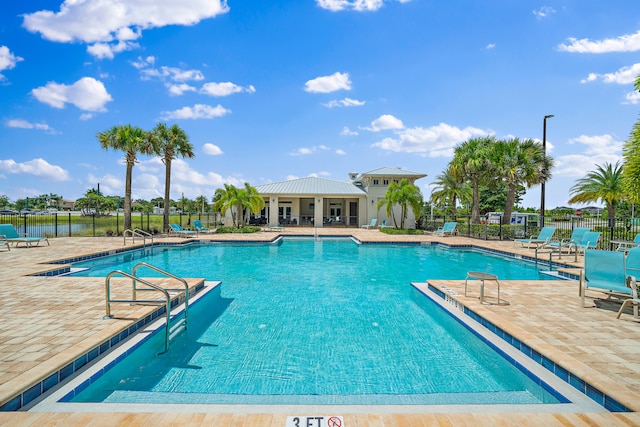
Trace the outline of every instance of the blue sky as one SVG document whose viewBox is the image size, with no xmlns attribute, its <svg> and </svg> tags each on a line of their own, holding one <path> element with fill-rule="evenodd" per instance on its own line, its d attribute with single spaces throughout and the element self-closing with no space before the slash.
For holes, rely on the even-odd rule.
<svg viewBox="0 0 640 427">
<path fill-rule="evenodd" d="M 122 153 L 102 150 L 95 135 L 116 125 L 130 124 L 150 130 L 161 121 L 182 126 L 194 146 L 196 158 L 173 162 L 172 198 L 210 196 L 224 183 L 256 185 L 310 176 L 344 181 L 349 171 L 366 172 L 387 165 L 429 174 L 417 182 L 426 198 L 431 194 L 431 184 L 451 159 L 454 147 L 469 138 L 487 135 L 542 139 L 543 116 L 554 114 L 547 122 L 547 149 L 557 162 L 546 190 L 548 208 L 567 204 L 571 185 L 597 164 L 620 161 L 622 147 L 640 113 L 640 94 L 633 92 L 633 79 L 640 71 L 640 2 L 617 0 L 514 1 L 510 0 L 461 1 L 417 0 L 227 0 L 110 0 L 4 0 L 0 20 L 0 192 L 12 200 L 51 192 L 73 200 L 99 184 L 102 193 L 123 195 L 125 172 Z M 133 198 L 149 199 L 163 195 L 164 167 L 157 158 L 142 156 L 134 169 Z M 527 192 L 523 205 L 539 207 L 540 189 L 538 185 Z"/>
</svg>

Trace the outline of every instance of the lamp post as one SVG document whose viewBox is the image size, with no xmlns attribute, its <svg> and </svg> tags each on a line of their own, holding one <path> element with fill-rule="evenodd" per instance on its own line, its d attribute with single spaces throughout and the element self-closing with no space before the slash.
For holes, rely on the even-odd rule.
<svg viewBox="0 0 640 427">
<path fill-rule="evenodd" d="M 546 171 L 545 167 L 544 173 L 545 177 L 541 184 L 541 191 L 540 214 L 540 223 L 543 228 L 545 225 L 545 191 Z M 543 151 L 545 159 L 546 159 L 546 125 L 547 119 L 555 117 L 553 115 L 545 115 L 543 121 L 543 139 L 542 143 Z"/>
</svg>

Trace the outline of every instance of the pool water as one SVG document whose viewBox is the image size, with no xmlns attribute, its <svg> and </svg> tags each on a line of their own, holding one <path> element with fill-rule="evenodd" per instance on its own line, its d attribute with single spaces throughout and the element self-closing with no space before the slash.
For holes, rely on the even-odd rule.
<svg viewBox="0 0 640 427">
<path fill-rule="evenodd" d="M 486 271 L 505 279 L 544 279 L 534 266 L 470 250 L 454 250 L 424 246 L 358 245 L 349 240 L 320 240 L 286 240 L 280 244 L 213 244 L 155 248 L 145 253 L 144 261 L 180 276 L 222 280 L 222 285 L 210 292 L 191 308 L 189 330 L 173 341 L 168 354 L 156 355 L 162 344 L 163 334 L 157 334 L 75 397 L 74 402 L 92 402 L 308 404 L 471 404 L 558 403 L 555 398 L 409 284 L 428 279 L 464 279 L 468 270 Z M 141 260 L 142 251 L 73 265 L 91 267 L 82 274 L 102 277 L 116 268 L 128 271 Z"/>
</svg>

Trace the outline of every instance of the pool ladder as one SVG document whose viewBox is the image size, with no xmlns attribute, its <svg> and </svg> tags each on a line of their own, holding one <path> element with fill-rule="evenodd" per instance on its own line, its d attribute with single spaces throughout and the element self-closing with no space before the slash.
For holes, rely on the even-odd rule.
<svg viewBox="0 0 640 427">
<path fill-rule="evenodd" d="M 124 240 L 124 245 L 126 245 L 128 237 L 133 242 L 131 243 L 135 244 L 135 238 L 138 237 L 143 239 L 143 246 L 146 246 L 146 238 L 150 238 L 152 246 L 153 244 L 153 235 L 141 229 L 136 228 L 134 229 L 129 229 L 125 230 L 123 234 Z"/>
<path fill-rule="evenodd" d="M 170 273 L 142 261 L 134 266 L 131 274 L 120 270 L 115 270 L 109 273 L 105 280 L 106 306 L 106 312 L 105 319 L 109 319 L 113 318 L 111 311 L 111 303 L 145 304 L 154 304 L 159 306 L 164 305 L 166 318 L 165 329 L 165 341 L 164 350 L 159 354 L 166 353 L 168 350 L 170 341 L 181 332 L 187 329 L 188 324 L 189 290 L 187 281 Z M 140 267 L 145 267 L 160 273 L 166 276 L 181 282 L 184 287 L 176 288 L 165 288 L 137 276 L 137 272 Z M 111 278 L 114 276 L 121 276 L 132 279 L 132 299 L 111 299 Z M 178 296 L 179 299 L 184 292 L 184 307 L 183 314 L 172 319 L 171 314 L 172 297 Z M 142 291 L 158 292 L 163 294 L 163 299 L 138 299 L 137 293 Z M 139 288 L 138 284 L 145 285 Z"/>
</svg>

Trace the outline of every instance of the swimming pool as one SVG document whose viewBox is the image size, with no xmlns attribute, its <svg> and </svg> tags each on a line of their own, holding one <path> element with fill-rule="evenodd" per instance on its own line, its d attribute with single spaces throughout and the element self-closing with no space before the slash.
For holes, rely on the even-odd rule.
<svg viewBox="0 0 640 427">
<path fill-rule="evenodd" d="M 189 331 L 173 343 L 169 353 L 157 357 L 159 334 L 102 376 L 96 378 L 83 392 L 73 394 L 75 402 L 217 403 L 290 404 L 519 404 L 556 403 L 564 401 L 561 395 L 547 392 L 431 301 L 408 284 L 429 278 L 463 279 L 468 270 L 477 269 L 513 279 L 544 279 L 533 264 L 511 261 L 476 251 L 424 246 L 357 245 L 349 240 L 290 240 L 274 245 L 227 244 L 153 248 L 73 265 L 90 269 L 80 274 L 102 277 L 117 267 L 126 270 L 143 260 L 181 276 L 223 280 L 223 285 L 207 295 L 193 307 Z"/>
</svg>

